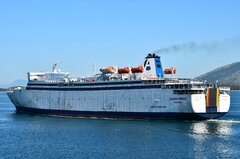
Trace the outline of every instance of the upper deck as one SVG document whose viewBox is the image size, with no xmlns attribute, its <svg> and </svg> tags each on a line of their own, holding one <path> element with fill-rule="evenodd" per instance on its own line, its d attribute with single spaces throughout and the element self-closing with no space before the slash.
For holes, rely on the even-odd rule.
<svg viewBox="0 0 240 159">
<path fill-rule="evenodd" d="M 175 68 L 173 68 L 164 70 L 161 65 L 160 56 L 153 54 L 149 54 L 145 59 L 142 65 L 138 67 L 132 68 L 131 71 L 126 67 L 121 69 L 113 66 L 106 68 L 101 68 L 100 71 L 102 72 L 91 77 L 70 77 L 68 72 L 63 72 L 57 69 L 57 64 L 59 63 L 54 63 L 52 71 L 42 72 L 28 72 L 28 82 L 27 89 L 48 90 L 108 90 L 117 89 L 115 90 L 124 89 L 147 89 L 152 88 L 173 89 L 177 94 L 182 92 L 177 90 L 183 90 L 187 92 L 188 90 L 200 92 L 204 91 L 208 87 L 215 87 L 214 85 L 210 85 L 203 81 L 191 79 L 181 78 L 173 78 L 173 74 L 177 73 Z M 222 88 L 224 89 L 228 92 L 229 88 Z M 168 74 L 168 79 L 164 76 Z"/>
</svg>

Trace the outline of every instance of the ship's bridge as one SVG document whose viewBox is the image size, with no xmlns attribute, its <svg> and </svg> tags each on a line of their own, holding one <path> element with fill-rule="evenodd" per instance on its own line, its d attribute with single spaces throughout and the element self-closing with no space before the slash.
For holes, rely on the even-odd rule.
<svg viewBox="0 0 240 159">
<path fill-rule="evenodd" d="M 29 72 L 27 73 L 28 77 L 28 81 L 31 82 L 36 81 L 53 82 L 60 82 L 66 80 L 64 79 L 68 79 L 69 73 L 67 72 L 62 72 L 61 70 L 57 69 L 57 64 L 58 66 L 59 62 L 56 62 L 53 64 L 52 71 L 42 72 Z"/>
</svg>

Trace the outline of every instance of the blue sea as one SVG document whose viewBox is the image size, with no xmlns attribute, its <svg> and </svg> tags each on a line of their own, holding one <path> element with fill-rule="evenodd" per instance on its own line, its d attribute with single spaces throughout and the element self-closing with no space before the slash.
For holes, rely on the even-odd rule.
<svg viewBox="0 0 240 159">
<path fill-rule="evenodd" d="M 99 119 L 73 118 L 50 117 L 24 114 L 15 114 L 15 108 L 8 98 L 5 93 L 0 93 L 0 159 L 5 159 L 20 158 L 24 159 L 29 158 L 39 159 L 52 158 L 65 159 L 69 158 L 86 159 L 139 159 L 176 158 L 197 158 L 201 159 L 210 158 L 240 158 L 240 91 L 231 91 L 231 109 L 229 113 L 222 118 L 217 120 L 197 121 L 165 121 L 121 120 Z"/>
</svg>

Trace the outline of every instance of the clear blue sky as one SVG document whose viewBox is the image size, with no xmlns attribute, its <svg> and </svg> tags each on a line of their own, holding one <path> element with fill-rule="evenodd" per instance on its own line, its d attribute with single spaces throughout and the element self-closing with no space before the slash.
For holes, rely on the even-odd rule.
<svg viewBox="0 0 240 159">
<path fill-rule="evenodd" d="M 61 69 L 69 71 L 74 76 L 81 75 L 83 76 L 92 74 L 92 66 L 95 61 L 97 68 L 112 65 L 116 65 L 120 67 L 127 66 L 135 66 L 140 65 L 147 53 L 152 51 L 177 44 L 181 44 L 188 43 L 193 41 L 199 43 L 213 44 L 220 41 L 220 48 L 216 49 L 210 53 L 206 50 L 194 51 L 183 51 L 161 54 L 164 67 L 177 66 L 178 77 L 194 77 L 220 66 L 234 62 L 240 61 L 240 0 L 124 0 L 16 0 L 0 0 L 0 53 L 1 57 L 0 68 L 0 84 L 7 84 L 12 82 L 17 79 L 26 79 L 26 72 L 31 71 L 48 70 L 54 61 L 62 61 Z M 232 39 L 238 39 L 232 44 L 228 44 L 229 39 L 233 43 Z"/>
</svg>

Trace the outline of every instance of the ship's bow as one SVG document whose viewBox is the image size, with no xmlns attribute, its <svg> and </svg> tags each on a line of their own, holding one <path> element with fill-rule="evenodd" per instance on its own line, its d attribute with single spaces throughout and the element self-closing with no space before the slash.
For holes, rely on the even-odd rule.
<svg viewBox="0 0 240 159">
<path fill-rule="evenodd" d="M 17 107 L 21 105 L 20 103 L 22 102 L 18 99 L 21 99 L 20 95 L 22 90 L 25 88 L 21 87 L 12 87 L 14 88 L 9 88 L 7 92 L 6 92 L 9 98 L 16 108 L 17 110 Z"/>
</svg>

